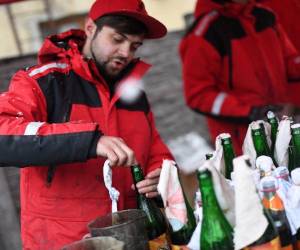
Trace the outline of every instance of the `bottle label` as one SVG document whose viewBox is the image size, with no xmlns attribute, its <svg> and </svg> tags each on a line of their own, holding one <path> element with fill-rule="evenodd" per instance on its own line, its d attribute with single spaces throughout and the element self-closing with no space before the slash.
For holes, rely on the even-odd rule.
<svg viewBox="0 0 300 250">
<path fill-rule="evenodd" d="M 171 246 L 171 250 L 188 250 L 190 249 L 186 246 L 184 246 L 174 245 L 172 244 Z"/>
<path fill-rule="evenodd" d="M 158 237 L 154 239 L 149 241 L 149 246 L 150 250 L 171 250 L 171 248 L 170 247 L 167 239 L 166 234 L 163 234 Z"/>
<path fill-rule="evenodd" d="M 282 249 L 280 243 L 279 237 L 274 238 L 272 241 L 271 241 L 267 243 L 257 246 L 249 247 L 244 248 L 243 250 L 280 250 Z"/>
<path fill-rule="evenodd" d="M 284 206 L 282 202 L 278 196 L 273 196 L 272 198 L 268 199 L 264 197 L 262 201 L 265 208 L 270 209 L 274 211 L 282 211 L 284 210 Z"/>
</svg>

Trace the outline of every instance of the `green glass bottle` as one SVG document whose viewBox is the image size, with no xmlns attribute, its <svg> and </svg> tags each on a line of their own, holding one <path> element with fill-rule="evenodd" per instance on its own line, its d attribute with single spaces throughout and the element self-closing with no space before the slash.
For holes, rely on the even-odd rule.
<svg viewBox="0 0 300 250">
<path fill-rule="evenodd" d="M 277 134 L 279 123 L 277 118 L 273 112 L 272 111 L 268 111 L 267 116 L 268 122 L 271 126 L 271 139 L 272 143 L 271 150 L 272 156 L 274 155 L 275 145 Z"/>
<path fill-rule="evenodd" d="M 290 172 L 294 169 L 300 166 L 300 125 L 299 123 L 297 124 L 293 124 L 291 127 L 292 143 L 292 147 L 293 153 L 292 151 L 293 159 L 293 167 L 290 168 L 294 168 L 293 169 L 289 169 L 290 171 Z"/>
<path fill-rule="evenodd" d="M 166 223 L 165 218 L 162 212 L 158 207 L 154 201 L 154 200 L 148 198 L 143 194 L 141 194 L 137 192 L 137 200 L 138 208 L 143 210 L 146 214 L 148 219 L 147 231 L 149 240 L 151 240 L 157 238 L 163 234 L 166 233 Z M 145 179 L 141 168 L 138 164 L 136 165 L 132 165 L 131 167 L 131 171 L 133 179 L 135 185 L 139 182 Z"/>
<path fill-rule="evenodd" d="M 225 217 L 220 207 L 216 197 L 213 185 L 211 173 L 207 169 L 202 171 L 198 171 L 198 176 L 199 184 L 202 200 L 203 214 L 203 218 L 202 222 L 200 240 L 201 250 L 234 250 L 233 235 L 233 230 L 231 226 Z"/>
<path fill-rule="evenodd" d="M 225 167 L 225 178 L 227 179 L 231 179 L 231 174 L 233 170 L 233 160 L 235 157 L 235 153 L 234 151 L 232 142 L 231 137 L 229 134 L 225 134 L 221 136 L 221 143 L 223 148 Z"/>
<path fill-rule="evenodd" d="M 254 146 L 257 154 L 257 157 L 263 155 L 270 156 L 271 158 L 271 152 L 266 138 L 265 133 L 259 124 L 254 122 L 251 128 L 251 132 Z M 275 165 L 275 162 L 274 163 Z"/>
<path fill-rule="evenodd" d="M 170 230 L 170 236 L 172 244 L 180 246 L 181 245 L 187 245 L 189 242 L 192 236 L 197 224 L 196 221 L 194 214 L 194 211 L 190 205 L 188 200 L 182 188 L 185 203 L 187 211 L 187 223 L 182 227 L 179 230 L 175 231 L 173 229 L 171 225 Z"/>
</svg>

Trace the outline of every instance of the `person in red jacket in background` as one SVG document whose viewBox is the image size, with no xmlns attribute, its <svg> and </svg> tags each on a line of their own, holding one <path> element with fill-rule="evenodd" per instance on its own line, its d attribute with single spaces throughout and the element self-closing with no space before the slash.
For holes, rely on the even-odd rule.
<svg viewBox="0 0 300 250">
<path fill-rule="evenodd" d="M 0 165 L 21 166 L 21 235 L 24 249 L 58 249 L 67 244 L 81 239 L 87 233 L 87 223 L 97 217 L 112 212 L 111 201 L 103 180 L 102 169 L 105 160 L 109 159 L 113 174 L 113 186 L 119 191 L 118 210 L 136 208 L 136 195 L 132 187 L 133 182 L 129 166 L 138 162 L 144 170 L 145 180 L 137 184 L 138 191 L 150 198 L 158 196 L 157 187 L 163 159 L 174 159 L 161 139 L 156 129 L 152 112 L 145 93 L 141 90 L 135 99 L 126 102 L 121 91 L 126 84 L 140 89 L 139 82 L 150 66 L 134 56 L 145 39 L 153 39 L 163 37 L 167 31 L 165 26 L 157 20 L 147 14 L 143 2 L 139 0 L 98 0 L 91 6 L 84 30 L 72 30 L 48 37 L 39 52 L 37 65 L 17 72 L 10 83 L 9 90 L 0 96 Z"/>
<path fill-rule="evenodd" d="M 219 134 L 224 132 L 230 133 L 237 154 L 241 154 L 241 148 L 249 122 L 259 119 L 265 118 L 266 111 L 271 110 L 280 114 L 288 114 L 291 108 L 287 95 L 288 79 L 298 80 L 300 76 L 300 65 L 297 60 L 298 54 L 279 25 L 273 12 L 257 4 L 252 0 L 198 0 L 195 9 L 195 21 L 181 41 L 179 49 L 182 62 L 182 70 L 185 96 L 187 104 L 190 108 L 206 116 L 212 140 Z"/>
<path fill-rule="evenodd" d="M 260 0 L 261 3 L 264 4 L 274 10 L 278 18 L 279 22 L 283 27 L 286 33 L 296 49 L 300 52 L 300 14 L 299 16 L 300 10 L 300 0 Z M 300 88 L 299 82 L 291 82 L 289 91 L 289 95 L 291 99 L 291 102 L 300 107 L 300 100 L 299 96 Z"/>
</svg>

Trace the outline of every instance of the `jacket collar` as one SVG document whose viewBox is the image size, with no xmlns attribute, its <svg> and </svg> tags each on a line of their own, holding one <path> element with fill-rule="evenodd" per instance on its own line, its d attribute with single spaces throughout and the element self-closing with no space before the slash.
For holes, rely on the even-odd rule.
<svg viewBox="0 0 300 250">
<path fill-rule="evenodd" d="M 71 64 L 73 70 L 83 78 L 91 82 L 95 83 L 102 82 L 106 82 L 100 74 L 93 60 L 84 57 L 81 52 L 86 39 L 85 31 L 81 30 L 70 30 L 65 32 L 55 35 L 50 36 L 46 38 L 38 54 L 38 61 L 42 64 L 52 62 L 57 60 L 64 61 Z M 143 76 L 150 67 L 151 66 L 137 59 L 133 68 L 119 81 L 123 81 L 125 77 L 126 78 L 132 75 L 139 79 L 143 77 Z"/>
</svg>

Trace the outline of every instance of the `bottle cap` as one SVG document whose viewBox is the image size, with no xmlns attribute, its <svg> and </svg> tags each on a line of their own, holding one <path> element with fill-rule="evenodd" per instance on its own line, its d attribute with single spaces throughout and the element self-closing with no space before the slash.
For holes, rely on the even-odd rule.
<svg viewBox="0 0 300 250">
<path fill-rule="evenodd" d="M 265 176 L 267 177 L 263 177 L 260 182 L 261 191 L 264 192 L 273 192 L 277 190 L 278 186 L 278 182 L 276 178 L 272 176 Z"/>
<path fill-rule="evenodd" d="M 274 112 L 270 111 L 268 111 L 267 114 L 267 118 L 270 119 L 275 118 L 275 116 Z"/>
<path fill-rule="evenodd" d="M 268 156 L 262 155 L 263 156 L 259 156 L 256 160 L 256 167 L 260 169 L 261 171 L 266 172 L 271 172 L 274 164 L 273 165 L 273 161 L 272 158 Z"/>
<path fill-rule="evenodd" d="M 278 178 L 285 178 L 285 177 L 289 176 L 289 171 L 287 167 L 283 166 L 278 166 L 280 167 L 275 168 L 274 173 L 275 177 Z"/>
<path fill-rule="evenodd" d="M 232 138 L 230 137 L 232 136 L 228 133 L 222 133 L 218 136 L 222 139 Z"/>
<path fill-rule="evenodd" d="M 297 168 L 291 171 L 291 177 L 294 184 L 298 186 L 299 185 L 300 187 L 300 168 Z"/>
<path fill-rule="evenodd" d="M 251 127 L 252 130 L 256 130 L 261 128 L 258 122 L 252 122 Z"/>
</svg>

